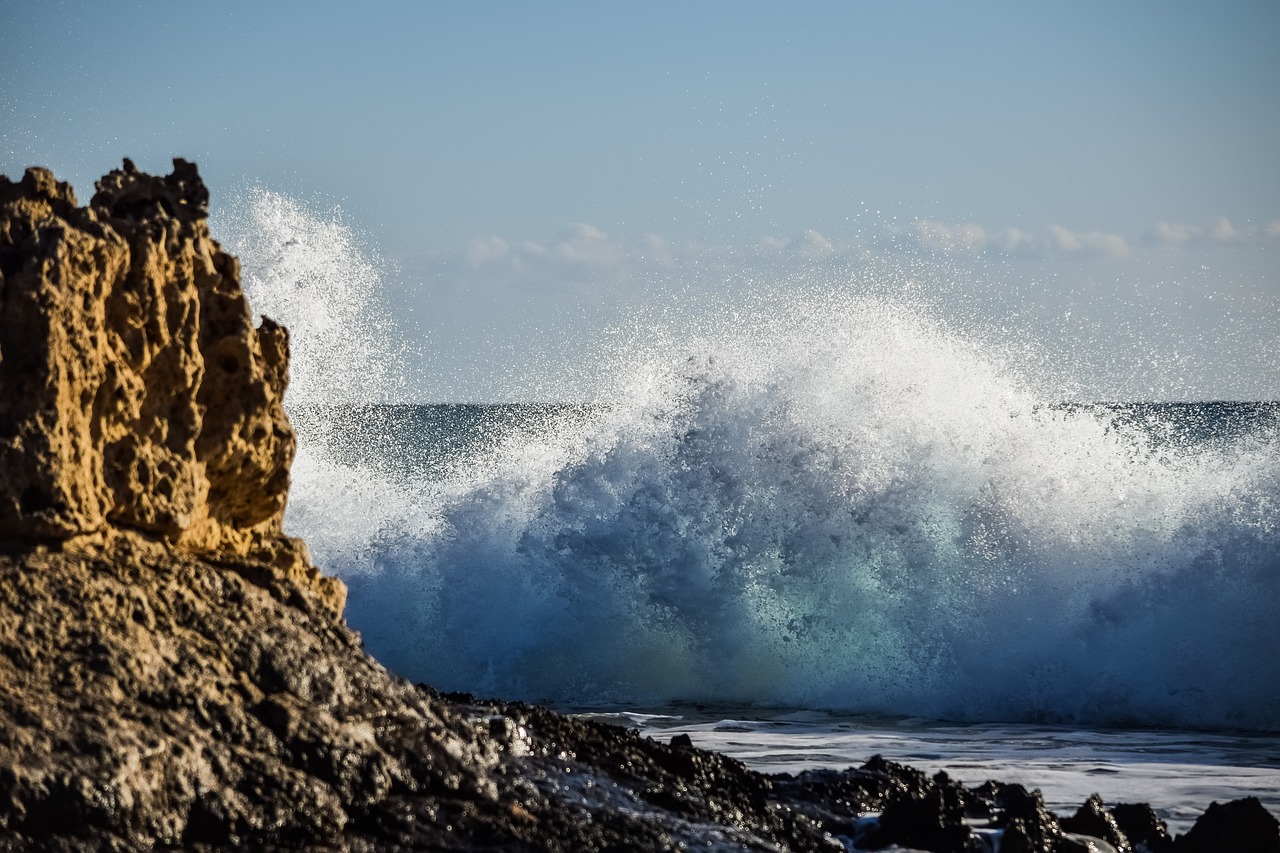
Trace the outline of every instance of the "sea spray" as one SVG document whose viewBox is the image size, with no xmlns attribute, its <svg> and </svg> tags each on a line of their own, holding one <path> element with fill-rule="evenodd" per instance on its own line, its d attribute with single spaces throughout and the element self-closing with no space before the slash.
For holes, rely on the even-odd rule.
<svg viewBox="0 0 1280 853">
<path fill-rule="evenodd" d="M 440 687 L 574 704 L 692 701 L 849 710 L 967 720 L 1024 720 L 1275 729 L 1280 723 L 1280 624 L 1275 617 L 1280 581 L 1280 448 L 1274 424 L 1221 442 L 1171 442 L 1105 408 L 1059 406 L 1013 350 L 951 327 L 920 301 L 891 300 L 853 282 L 762 293 L 746 309 L 616 348 L 592 405 L 540 416 L 430 470 L 353 462 L 338 434 L 304 431 L 288 523 L 352 589 L 347 613 L 372 652 L 396 671 Z M 334 350 L 297 346 L 298 374 L 327 377 L 294 387 L 295 408 L 359 398 L 360 376 L 333 362 Z M 256 306 L 270 314 L 271 290 L 296 286 L 269 251 L 245 253 L 268 268 L 246 275 Z M 315 333 L 306 310 L 278 315 L 302 342 Z M 259 240 L 292 240 L 283 228 L 257 231 Z"/>
<path fill-rule="evenodd" d="M 386 263 L 366 248 L 364 239 L 337 207 L 317 211 L 296 199 L 255 186 L 237 195 L 211 228 L 241 260 L 243 284 L 254 310 L 291 330 L 291 371 L 289 395 L 293 402 L 346 403 L 396 399 L 403 395 L 405 345 L 399 344 L 378 298 L 390 271 Z"/>
</svg>

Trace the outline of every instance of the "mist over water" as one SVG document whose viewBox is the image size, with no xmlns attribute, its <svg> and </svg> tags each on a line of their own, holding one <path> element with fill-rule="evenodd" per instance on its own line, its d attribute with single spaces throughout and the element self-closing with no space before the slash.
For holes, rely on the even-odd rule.
<svg viewBox="0 0 1280 853">
<path fill-rule="evenodd" d="M 317 212 L 294 198 L 255 187 L 234 198 L 213 231 L 241 261 L 243 284 L 255 311 L 283 323 L 290 332 L 291 366 L 289 402 L 322 401 L 329 403 L 367 402 L 393 398 L 402 393 L 404 377 L 397 372 L 407 348 L 396 342 L 389 319 L 378 307 L 377 298 L 388 266 L 365 248 L 360 234 L 347 222 L 338 208 Z"/>
<path fill-rule="evenodd" d="M 347 615 L 375 656 L 405 676 L 444 688 L 570 704 L 702 702 L 843 710 L 954 719 L 1280 729 L 1280 619 L 1280 443 L 1274 417 L 1218 440 L 1176 441 L 1162 433 L 1159 411 L 1134 419 L 1098 407 L 1058 407 L 1057 382 L 1015 348 L 950 324 L 925 300 L 888 298 L 874 281 L 762 288 L 742 308 L 618 342 L 600 358 L 598 395 L 587 408 L 545 408 L 495 427 L 489 440 L 427 469 L 404 465 L 399 453 L 375 465 L 342 452 L 344 440 L 369 444 L 370 421 L 297 417 L 301 439 L 287 526 L 310 543 L 318 563 L 351 585 Z M 294 351 L 292 409 L 391 396 L 385 326 L 371 302 L 373 265 L 337 223 L 266 192 L 251 198 L 230 248 L 241 255 L 252 305 L 291 329 Z"/>
</svg>

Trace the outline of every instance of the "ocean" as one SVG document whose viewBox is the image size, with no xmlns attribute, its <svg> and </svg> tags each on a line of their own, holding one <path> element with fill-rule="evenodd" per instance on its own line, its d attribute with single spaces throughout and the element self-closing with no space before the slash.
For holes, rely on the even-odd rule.
<svg viewBox="0 0 1280 853">
<path fill-rule="evenodd" d="M 788 387 L 789 408 L 688 373 L 688 364 L 669 378 L 687 396 L 660 412 L 639 399 L 619 408 L 541 405 L 301 406 L 293 416 L 303 440 L 290 522 L 352 588 L 348 616 L 373 654 L 398 673 L 445 689 L 532 700 L 622 723 L 665 739 L 679 732 L 767 772 L 860 764 L 875 753 L 976 784 L 991 777 L 1041 787 L 1052 807 L 1069 812 L 1095 791 L 1110 802 L 1149 800 L 1177 832 L 1210 803 L 1252 794 L 1280 812 L 1280 696 L 1274 599 L 1280 563 L 1275 499 L 1280 403 L 1038 405 L 967 420 L 998 435 L 957 433 L 953 419 L 925 418 L 929 428 L 823 420 L 823 433 L 800 432 Z"/>
<path fill-rule="evenodd" d="M 977 783 L 991 777 L 1041 787 L 1052 807 L 1069 811 L 1095 790 L 1110 802 L 1147 800 L 1178 830 L 1213 801 L 1253 794 L 1280 813 L 1280 406 L 1274 402 L 1102 402 L 1062 399 L 1006 342 L 982 337 L 924 305 L 843 287 L 788 288 L 702 325 L 613 352 L 590 399 L 568 404 L 353 404 L 388 365 L 370 328 L 331 312 L 362 310 L 360 288 L 315 293 L 313 268 L 234 242 L 245 262 L 246 287 L 256 308 L 292 328 L 295 381 L 286 402 L 300 437 L 286 531 L 307 539 L 317 563 L 349 584 L 348 620 L 376 658 L 408 679 L 485 696 L 524 699 L 623 722 L 664 738 L 680 732 L 766 771 L 860 764 L 874 753 Z"/>
</svg>

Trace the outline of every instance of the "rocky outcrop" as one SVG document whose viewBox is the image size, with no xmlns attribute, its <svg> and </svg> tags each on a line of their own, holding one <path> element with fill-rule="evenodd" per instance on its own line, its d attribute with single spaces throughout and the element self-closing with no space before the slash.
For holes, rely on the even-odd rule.
<svg viewBox="0 0 1280 853">
<path fill-rule="evenodd" d="M 288 335 L 267 318 L 255 330 L 236 262 L 208 235 L 208 192 L 193 164 L 176 159 L 173 173 L 160 179 L 137 171 L 130 162 L 102 179 L 88 208 L 79 207 L 71 188 L 43 169 L 29 169 L 19 183 L 0 176 L 0 536 L 11 540 L 52 542 L 108 538 L 117 531 L 141 533 L 185 550 L 259 557 L 317 592 L 333 612 L 340 612 L 344 593 L 339 581 L 318 575 L 300 544 L 281 535 L 295 441 L 281 402 L 288 379 Z"/>
<path fill-rule="evenodd" d="M 89 850 L 153 846 L 297 844 L 319 840 L 379 838 L 379 825 L 404 797 L 428 798 L 447 826 L 450 813 L 497 801 L 491 774 L 497 751 L 467 721 L 424 693 L 393 678 L 359 649 L 359 641 L 306 588 L 268 589 L 248 579 L 233 558 L 209 561 L 134 537 L 117 537 L 109 544 L 59 552 L 44 545 L 0 558 L 0 850 L 47 846 Z"/>
<path fill-rule="evenodd" d="M 1246 797 L 1223 804 L 1212 803 L 1187 834 L 1179 837 L 1173 849 L 1179 853 L 1209 853 L 1213 851 L 1232 851 L 1236 853 L 1268 853 L 1280 847 L 1280 825 L 1275 817 L 1265 809 L 1257 798 Z"/>
<path fill-rule="evenodd" d="M 206 231 L 208 195 L 193 165 L 179 161 L 164 179 L 141 174 L 128 163 L 103 179 L 87 209 L 47 171 L 31 168 L 19 183 L 0 177 L 0 851 L 196 849 L 469 850 L 672 850 L 839 851 L 886 848 L 961 851 L 1205 850 L 1280 850 L 1276 821 L 1254 800 L 1213 807 L 1191 833 L 1174 841 L 1146 806 L 1107 807 L 1095 797 L 1065 821 L 1048 812 L 1038 792 L 992 782 L 974 789 L 874 757 L 862 768 L 766 776 L 678 737 L 666 745 L 628 731 L 520 704 L 481 701 L 405 683 L 368 657 L 341 618 L 343 588 L 311 566 L 303 545 L 281 534 L 294 437 L 280 404 L 288 376 L 288 335 L 268 319 L 254 328 L 235 265 Z"/>
</svg>

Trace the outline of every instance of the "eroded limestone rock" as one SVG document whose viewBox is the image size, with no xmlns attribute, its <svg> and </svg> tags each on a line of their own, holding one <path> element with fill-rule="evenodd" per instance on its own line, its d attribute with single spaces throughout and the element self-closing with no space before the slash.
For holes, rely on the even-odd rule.
<svg viewBox="0 0 1280 853">
<path fill-rule="evenodd" d="M 238 263 L 209 236 L 208 192 L 193 164 L 175 159 L 173 173 L 163 178 L 140 173 L 127 159 L 123 168 L 103 177 L 89 206 L 80 208 L 72 190 L 43 169 L 29 169 L 19 183 L 0 176 L 0 537 L 31 541 L 99 540 L 115 531 L 137 532 L 189 550 L 261 557 L 293 580 L 311 586 L 336 614 L 346 594 L 338 580 L 321 577 L 307 561 L 305 549 L 281 535 L 295 439 L 281 402 L 288 379 L 287 330 L 265 318 L 257 329 L 239 281 Z"/>
</svg>

